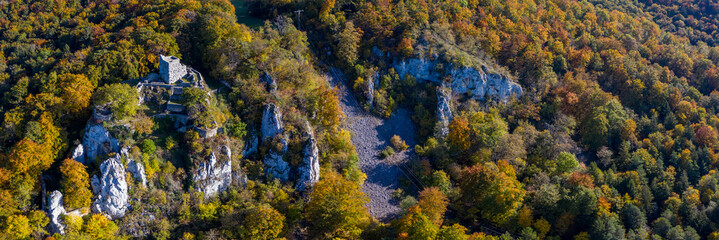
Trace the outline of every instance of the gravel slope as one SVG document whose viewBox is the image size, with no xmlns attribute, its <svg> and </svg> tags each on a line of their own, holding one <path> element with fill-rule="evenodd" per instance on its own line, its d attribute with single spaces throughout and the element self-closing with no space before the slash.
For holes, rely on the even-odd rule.
<svg viewBox="0 0 719 240">
<path fill-rule="evenodd" d="M 398 202 L 392 199 L 391 195 L 398 187 L 399 177 L 403 174 L 398 164 L 409 159 L 414 154 L 415 136 L 415 129 L 411 117 L 411 112 L 405 109 L 399 109 L 388 119 L 382 119 L 365 111 L 352 93 L 347 80 L 339 69 L 331 68 L 329 74 L 329 80 L 332 85 L 338 88 L 341 100 L 341 105 L 346 116 L 345 127 L 353 132 L 352 141 L 356 148 L 360 159 L 360 166 L 362 171 L 367 174 L 367 179 L 362 186 L 362 190 L 370 199 L 368 206 L 371 216 L 382 222 L 386 222 L 399 216 L 400 208 Z M 379 153 L 390 144 L 389 139 L 395 134 L 400 136 L 409 146 L 408 150 L 400 152 L 385 160 L 379 159 Z"/>
</svg>

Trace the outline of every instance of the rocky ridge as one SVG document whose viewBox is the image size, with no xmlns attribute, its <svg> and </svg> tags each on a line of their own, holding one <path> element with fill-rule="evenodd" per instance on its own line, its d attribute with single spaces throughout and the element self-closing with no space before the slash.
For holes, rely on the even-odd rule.
<svg viewBox="0 0 719 240">
<path fill-rule="evenodd" d="M 312 186 L 319 181 L 320 175 L 320 170 L 318 150 L 317 143 L 313 133 L 309 130 L 307 134 L 307 138 L 305 146 L 303 150 L 303 159 L 297 169 L 298 179 L 295 186 L 296 189 L 302 191 Z"/>
<path fill-rule="evenodd" d="M 421 59 L 417 58 L 413 58 L 395 63 L 394 67 L 399 76 L 402 78 L 406 75 L 410 75 L 418 80 L 427 81 L 443 84 L 443 80 L 445 76 L 450 76 L 450 81 L 444 84 L 452 89 L 452 92 L 458 94 L 469 93 L 475 99 L 480 100 L 484 100 L 486 95 L 497 98 L 501 101 L 506 102 L 513 96 L 517 97 L 521 96 L 523 92 L 521 86 L 514 82 L 505 75 L 491 73 L 484 67 L 480 70 L 469 67 L 456 67 L 448 66 L 442 71 L 438 71 L 438 66 L 441 62 Z"/>
<path fill-rule="evenodd" d="M 221 156 L 226 157 L 226 160 L 222 161 L 218 160 L 217 154 L 213 151 L 207 161 L 201 163 L 192 176 L 197 188 L 200 192 L 204 193 L 206 198 L 214 196 L 220 192 L 224 191 L 229 187 L 232 182 L 233 177 L 232 170 L 231 149 L 226 146 L 221 146 Z"/>
<path fill-rule="evenodd" d="M 66 214 L 66 211 L 63 205 L 63 194 L 59 191 L 55 190 L 49 195 L 48 200 L 47 209 L 46 209 L 48 217 L 50 221 L 48 225 L 48 229 L 51 234 L 54 233 L 64 234 L 64 231 L 66 227 L 61 218 L 62 215 Z"/>
<path fill-rule="evenodd" d="M 101 124 L 88 124 L 83 139 L 82 144 L 77 146 L 73 153 L 73 158 L 77 161 L 84 164 L 94 161 L 96 157 L 102 157 L 106 155 L 120 150 L 118 140 L 112 137 L 107 129 Z"/>
<path fill-rule="evenodd" d="M 287 140 L 282 136 L 283 130 L 282 115 L 278 107 L 273 104 L 268 104 L 263 113 L 261 129 L 261 134 L 264 142 L 269 142 L 278 135 L 280 137 L 279 144 L 281 145 L 280 149 L 270 148 L 269 153 L 265 155 L 264 161 L 266 174 L 284 181 L 289 180 L 289 176 L 290 170 L 289 163 L 283 160 L 283 156 L 287 151 Z"/>
<path fill-rule="evenodd" d="M 451 102 L 451 90 L 443 87 L 437 90 L 437 95 L 438 99 L 437 106 L 437 115 L 439 122 L 439 129 L 441 136 L 446 136 L 449 132 L 448 126 L 452 119 Z"/>
<path fill-rule="evenodd" d="M 115 219 L 123 217 L 129 206 L 128 201 L 129 197 L 127 192 L 128 188 L 127 183 L 125 178 L 126 174 L 125 168 L 123 167 L 120 154 L 116 154 L 115 156 L 108 159 L 103 162 L 100 167 L 101 175 L 99 184 L 97 187 L 97 195 L 95 200 L 92 205 L 92 211 L 104 213 L 112 219 Z"/>
</svg>

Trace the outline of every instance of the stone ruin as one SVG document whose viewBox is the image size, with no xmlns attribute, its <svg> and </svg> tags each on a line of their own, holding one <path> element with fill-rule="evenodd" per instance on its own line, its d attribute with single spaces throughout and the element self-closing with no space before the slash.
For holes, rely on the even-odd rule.
<svg viewBox="0 0 719 240">
<path fill-rule="evenodd" d="M 140 96 L 140 104 L 147 102 L 156 102 L 160 103 L 160 110 L 180 121 L 176 121 L 176 127 L 179 131 L 183 132 L 191 128 L 196 130 L 204 138 L 212 137 L 216 135 L 218 128 L 212 128 L 193 126 L 186 126 L 188 113 L 184 105 L 180 103 L 185 89 L 194 87 L 204 89 L 205 85 L 202 75 L 196 70 L 188 66 L 182 64 L 178 57 L 160 55 L 159 74 L 155 73 L 151 73 L 147 77 L 137 80 L 136 88 Z M 169 96 L 164 95 L 166 92 Z"/>
<path fill-rule="evenodd" d="M 180 59 L 176 57 L 172 56 L 168 56 L 160 55 L 159 69 L 160 75 L 165 83 L 172 84 L 176 82 L 188 74 L 187 67 L 180 63 Z"/>
</svg>

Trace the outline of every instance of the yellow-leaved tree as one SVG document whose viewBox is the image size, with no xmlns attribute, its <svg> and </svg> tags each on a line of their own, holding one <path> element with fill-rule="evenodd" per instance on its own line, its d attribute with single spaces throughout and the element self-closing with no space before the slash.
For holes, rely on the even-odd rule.
<svg viewBox="0 0 719 240">
<path fill-rule="evenodd" d="M 327 239 L 339 238 L 346 239 L 358 239 L 364 228 L 368 224 L 370 219 L 368 211 L 365 205 L 369 200 L 360 190 L 360 186 L 357 182 L 345 179 L 340 175 L 334 172 L 323 173 L 322 179 L 313 187 L 314 189 L 310 196 L 310 200 L 305 207 L 305 217 L 308 221 L 310 225 L 310 233 L 314 238 Z"/>
<path fill-rule="evenodd" d="M 62 85 L 62 91 L 61 98 L 63 99 L 65 107 L 68 111 L 70 113 L 76 117 L 79 117 L 89 106 L 94 88 L 93 84 L 86 76 L 77 74 L 64 74 L 59 77 L 60 82 Z"/>
<path fill-rule="evenodd" d="M 84 165 L 72 159 L 65 159 L 60 167 L 60 170 L 62 174 L 62 179 L 61 183 L 62 187 L 62 191 L 64 194 L 64 200 L 65 206 L 69 209 L 73 209 L 85 207 L 89 207 L 91 203 L 92 193 L 89 188 L 89 176 Z"/>
<path fill-rule="evenodd" d="M 282 233 L 285 217 L 276 210 L 270 207 L 263 206 L 259 206 L 248 210 L 248 213 L 243 218 L 242 224 L 239 230 L 239 234 L 242 239 L 260 239 L 264 240 L 269 239 L 275 239 Z"/>
<path fill-rule="evenodd" d="M 461 176 L 460 185 L 463 205 L 467 207 L 467 214 L 472 215 L 478 215 L 485 219 L 499 224 L 506 223 L 510 218 L 516 214 L 521 205 L 525 195 L 525 191 L 521 183 L 517 180 L 515 170 L 510 164 L 503 160 L 496 162 L 487 162 L 483 164 L 478 164 L 464 169 Z"/>
</svg>

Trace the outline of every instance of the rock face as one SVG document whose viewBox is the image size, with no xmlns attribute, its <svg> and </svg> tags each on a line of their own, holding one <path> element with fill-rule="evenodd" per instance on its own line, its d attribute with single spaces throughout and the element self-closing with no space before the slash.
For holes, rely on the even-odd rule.
<svg viewBox="0 0 719 240">
<path fill-rule="evenodd" d="M 209 160 L 200 164 L 193 177 L 195 183 L 198 190 L 204 193 L 206 198 L 216 195 L 218 193 L 226 190 L 232 182 L 233 176 L 232 174 L 231 151 L 228 146 L 222 146 L 221 153 L 228 158 L 224 161 L 219 161 L 217 156 L 214 151 L 211 154 Z"/>
<path fill-rule="evenodd" d="M 375 92 L 375 82 L 378 78 L 379 77 L 377 73 L 372 79 L 367 80 L 367 87 L 365 90 L 365 96 L 367 99 L 369 106 L 372 107 L 373 105 Z"/>
<path fill-rule="evenodd" d="M 302 191 L 307 188 L 312 187 L 315 183 L 319 181 L 320 175 L 320 171 L 319 158 L 317 144 L 313 134 L 308 134 L 308 139 L 306 144 L 303 150 L 303 159 L 297 169 L 298 175 L 298 179 L 295 188 L 298 190 Z"/>
<path fill-rule="evenodd" d="M 88 125 L 84 136 L 82 145 L 85 155 L 79 159 L 74 159 L 80 162 L 86 164 L 95 160 L 96 157 L 101 157 L 110 153 L 116 152 L 120 151 L 118 143 L 118 140 L 112 137 L 107 129 L 106 129 L 100 124 L 95 125 Z"/>
<path fill-rule="evenodd" d="M 259 141 L 258 136 L 254 133 L 252 133 L 249 138 L 243 151 L 242 155 L 245 156 L 249 156 L 253 154 L 257 151 L 259 143 Z"/>
<path fill-rule="evenodd" d="M 114 157 L 110 158 L 103 162 L 100 167 L 101 174 L 100 183 L 98 189 L 97 197 L 92 206 L 92 211 L 104 213 L 112 219 L 120 218 L 124 216 L 129 204 L 128 202 L 127 183 L 125 178 L 126 173 L 121 161 L 120 153 Z"/>
<path fill-rule="evenodd" d="M 439 124 L 440 130 L 440 134 L 445 137 L 449 132 L 448 126 L 452 119 L 451 104 L 450 106 L 451 100 L 451 90 L 444 88 L 440 88 L 437 92 L 438 99 L 437 108 L 437 114 L 440 125 Z"/>
<path fill-rule="evenodd" d="M 288 181 L 290 169 L 288 163 L 282 159 L 287 150 L 287 140 L 281 137 L 280 142 L 282 146 L 279 152 L 271 148 L 268 154 L 265 155 L 264 161 L 266 174 L 270 175 L 283 181 Z M 266 142 L 277 135 L 281 135 L 283 131 L 282 115 L 278 107 L 273 104 L 268 104 L 263 113 L 261 131 L 263 142 Z"/>
<path fill-rule="evenodd" d="M 273 137 L 276 135 L 281 134 L 283 130 L 282 118 L 282 114 L 277 106 L 271 103 L 267 105 L 263 113 L 261 129 L 261 133 L 263 138 L 263 141 Z"/>
<path fill-rule="evenodd" d="M 267 85 L 267 91 L 271 93 L 274 93 L 277 89 L 277 84 L 274 78 L 267 74 L 268 73 L 262 73 L 264 74 L 260 77 L 260 81 L 266 83 Z"/>
<path fill-rule="evenodd" d="M 73 151 L 72 155 L 72 159 L 73 159 L 79 162 L 84 162 L 84 148 L 82 144 L 79 144 Z"/>
<path fill-rule="evenodd" d="M 90 181 L 91 186 L 93 194 L 96 195 L 100 190 L 100 180 L 97 175 L 93 175 L 93 176 Z"/>
<path fill-rule="evenodd" d="M 439 62 L 420 59 L 410 59 L 395 64 L 394 67 L 400 77 L 404 77 L 407 73 L 419 80 L 441 83 L 444 76 L 448 76 L 452 79 L 446 84 L 456 93 L 470 93 L 472 97 L 479 100 L 483 100 L 485 96 L 491 96 L 497 98 L 502 101 L 507 101 L 513 96 L 518 97 L 522 95 L 522 88 L 504 75 L 489 73 L 487 69 L 483 67 L 481 71 L 468 67 L 464 67 L 454 68 L 450 66 L 446 68 L 446 74 L 442 74 L 436 69 Z"/>
<path fill-rule="evenodd" d="M 272 148 L 269 153 L 265 155 L 264 163 L 265 167 L 266 174 L 279 179 L 284 182 L 288 180 L 290 171 L 289 163 L 283 160 L 283 156 L 287 150 L 287 142 L 285 139 L 281 139 L 282 148 L 278 153 Z"/>
<path fill-rule="evenodd" d="M 66 225 L 62 222 L 61 215 L 66 214 L 63 204 L 63 197 L 62 193 L 56 190 L 52 192 L 48 198 L 48 203 L 46 211 L 50 220 L 48 226 L 50 234 L 58 233 L 63 235 Z"/>
<path fill-rule="evenodd" d="M 137 181 L 141 183 L 142 186 L 147 186 L 147 178 L 143 164 L 140 162 L 136 161 L 130 157 L 129 153 L 127 148 L 123 148 L 121 151 L 121 156 L 125 158 L 127 160 L 128 164 L 127 171 L 129 171 Z"/>
</svg>

